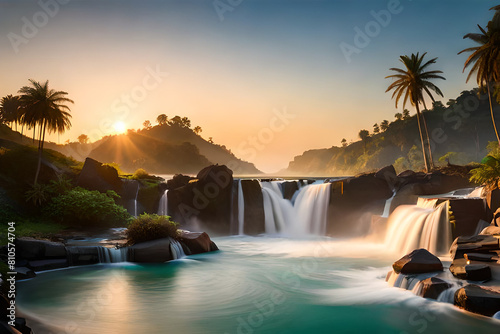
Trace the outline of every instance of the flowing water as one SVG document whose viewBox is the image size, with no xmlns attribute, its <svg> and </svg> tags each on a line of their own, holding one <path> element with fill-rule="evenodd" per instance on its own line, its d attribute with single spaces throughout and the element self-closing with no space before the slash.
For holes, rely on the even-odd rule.
<svg viewBox="0 0 500 334">
<path fill-rule="evenodd" d="M 322 237 L 299 239 L 235 236 L 214 239 L 222 251 L 193 256 L 163 264 L 139 265 L 124 263 L 94 265 L 41 273 L 35 279 L 18 282 L 17 306 L 24 314 L 41 322 L 37 325 L 32 324 L 36 333 L 114 333 L 118 334 L 155 333 L 293 333 L 411 333 L 476 333 L 491 334 L 500 332 L 500 321 L 474 315 L 461 311 L 449 304 L 432 301 L 415 296 L 409 291 L 390 287 L 384 280 L 395 257 L 383 245 L 351 240 L 338 240 Z"/>
</svg>

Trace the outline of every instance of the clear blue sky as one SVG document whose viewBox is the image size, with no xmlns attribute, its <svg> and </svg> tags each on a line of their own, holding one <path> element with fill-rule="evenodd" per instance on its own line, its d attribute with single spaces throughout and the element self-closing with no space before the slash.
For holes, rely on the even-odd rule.
<svg viewBox="0 0 500 334">
<path fill-rule="evenodd" d="M 42 0 L 41 3 L 53 4 L 45 11 L 37 1 L 0 0 L 0 74 L 0 95 L 13 94 L 31 78 L 42 81 L 49 78 L 52 88 L 67 91 L 76 104 L 72 107 L 73 127 L 60 140 L 75 140 L 80 133 L 87 133 L 94 139 L 115 132 L 113 125 L 120 121 L 130 128 L 140 128 L 145 119 L 153 122 L 158 114 L 186 116 L 203 129 L 202 136 L 225 145 L 242 158 L 253 162 L 261 169 L 271 172 L 287 166 L 288 161 L 305 150 L 339 145 L 342 138 L 355 140 L 360 129 L 372 130 L 372 125 L 384 119 L 392 120 L 397 111 L 386 90 L 390 67 L 399 66 L 398 56 L 415 52 L 428 52 L 429 57 L 439 57 L 435 69 L 443 70 L 447 81 L 437 82 L 444 93 L 443 103 L 475 85 L 465 83 L 466 75 L 461 72 L 466 55 L 457 56 L 459 51 L 472 45 L 470 41 L 461 39 L 465 33 L 478 31 L 477 24 L 484 26 L 493 15 L 488 9 L 498 3 L 485 0 L 404 0 L 398 1 L 360 0 L 220 0 L 218 10 L 213 1 L 173 0 L 152 1 L 110 0 L 74 0 L 54 7 L 55 0 Z M 371 36 L 347 62 L 340 46 L 344 43 L 355 46 L 356 27 L 364 31 L 368 24 Z M 393 8 L 390 20 L 376 26 L 371 11 L 379 12 Z M 275 120 L 277 112 L 282 113 L 293 115 L 284 121 Z M 124 95 L 136 96 L 127 102 Z M 36 32 L 28 28 L 34 23 Z"/>
</svg>

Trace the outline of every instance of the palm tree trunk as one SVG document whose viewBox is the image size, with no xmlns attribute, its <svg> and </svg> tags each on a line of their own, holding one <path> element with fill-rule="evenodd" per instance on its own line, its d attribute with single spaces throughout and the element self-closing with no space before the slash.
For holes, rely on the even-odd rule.
<svg viewBox="0 0 500 334">
<path fill-rule="evenodd" d="M 430 137 L 428 131 L 428 129 L 424 115 L 422 111 L 422 118 L 426 135 L 428 151 L 429 153 L 429 164 L 431 169 L 434 168 L 433 161 L 432 151 L 430 141 Z M 427 110 L 426 106 L 425 101 L 423 101 L 424 109 Z"/>
<path fill-rule="evenodd" d="M 422 149 L 424 162 L 426 172 L 429 172 L 429 164 L 427 160 L 427 156 L 426 156 L 424 140 L 422 132 L 420 117 L 421 115 L 419 108 L 418 103 L 416 104 L 417 118 L 420 136 Z"/>
<path fill-rule="evenodd" d="M 34 124 L 33 129 L 33 145 L 35 142 L 35 138 L 36 134 L 35 133 L 36 127 Z"/>
<path fill-rule="evenodd" d="M 499 144 L 500 147 L 500 138 L 498 133 L 494 116 L 492 104 L 491 98 L 490 87 L 489 83 L 487 83 L 488 96 L 489 100 L 490 109 L 492 121 L 496 137 Z"/>
<path fill-rule="evenodd" d="M 36 185 L 37 183 L 41 167 L 41 164 L 43 152 L 43 141 L 44 140 L 46 123 L 48 121 L 44 121 L 43 124 L 43 130 L 42 127 L 42 123 L 40 126 L 40 135 L 39 146 L 38 150 L 39 156 L 36 174 L 35 177 L 34 184 Z M 42 138 L 42 132 L 43 134 L 43 139 Z"/>
</svg>

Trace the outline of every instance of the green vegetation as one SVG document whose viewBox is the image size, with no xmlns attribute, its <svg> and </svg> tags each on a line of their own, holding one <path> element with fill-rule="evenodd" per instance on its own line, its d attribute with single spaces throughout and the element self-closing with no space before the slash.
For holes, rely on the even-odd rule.
<svg viewBox="0 0 500 334">
<path fill-rule="evenodd" d="M 464 70 L 472 64 L 472 67 L 466 80 L 467 82 L 475 72 L 477 83 L 482 90 L 486 87 L 490 105 L 490 111 L 493 125 L 498 144 L 500 145 L 500 137 L 496 125 L 491 98 L 490 83 L 498 83 L 500 80 L 500 70 L 498 67 L 500 47 L 499 39 L 500 35 L 500 14 L 498 5 L 497 7 L 491 8 L 495 10 L 495 14 L 492 20 L 488 22 L 486 31 L 478 24 L 481 34 L 471 33 L 464 36 L 464 38 L 468 38 L 478 44 L 478 46 L 469 48 L 462 50 L 459 54 L 466 52 L 471 52 L 464 65 Z M 499 101 L 500 96 L 497 94 L 497 101 Z"/>
<path fill-rule="evenodd" d="M 400 56 L 400 60 L 404 65 L 405 69 L 393 68 L 389 69 L 397 73 L 386 77 L 387 78 L 397 79 L 387 88 L 386 92 L 393 90 L 392 98 L 395 98 L 396 108 L 401 97 L 404 95 L 403 104 L 403 109 L 409 99 L 411 105 L 415 106 L 417 115 L 417 121 L 422 149 L 423 159 L 426 171 L 430 171 L 433 166 L 432 150 L 427 125 L 424 117 L 420 110 L 420 102 L 427 109 L 425 105 L 424 91 L 434 103 L 435 101 L 431 91 L 434 91 L 437 95 L 444 96 L 439 88 L 430 81 L 431 79 L 446 79 L 438 74 L 444 73 L 438 70 L 426 71 L 429 66 L 435 63 L 437 58 L 434 58 L 424 63 L 423 62 L 426 52 L 421 56 L 417 53 L 410 56 Z M 425 137 L 422 130 L 421 121 L 424 125 L 425 131 Z M 427 143 L 427 152 L 426 154 L 425 143 Z"/>
<path fill-rule="evenodd" d="M 127 235 L 128 239 L 128 244 L 132 245 L 133 244 L 168 237 L 177 238 L 179 225 L 171 220 L 171 217 L 167 216 L 161 216 L 154 214 L 143 214 L 133 220 L 128 227 Z"/>
<path fill-rule="evenodd" d="M 118 195 L 110 190 L 106 195 L 97 191 L 91 191 L 78 187 L 74 189 L 52 198 L 50 202 L 43 208 L 43 213 L 48 217 L 67 226 L 84 227 L 105 227 L 124 226 L 126 222 L 130 219 L 130 216 L 124 208 L 116 204 L 114 200 Z"/>
<path fill-rule="evenodd" d="M 489 190 L 498 189 L 500 184 L 500 160 L 498 156 L 487 155 L 481 162 L 480 167 L 471 170 L 471 175 L 470 181 L 479 184 L 483 185 Z"/>
<path fill-rule="evenodd" d="M 20 102 L 19 109 L 22 114 L 20 117 L 21 123 L 33 128 L 39 127 L 38 152 L 39 155 L 37 168 L 35 176 L 34 185 L 38 182 L 42 159 L 44 141 L 46 131 L 62 133 L 72 125 L 70 121 L 71 115 L 69 114 L 70 108 L 64 103 L 75 103 L 65 96 L 69 93 L 61 91 L 56 91 L 48 88 L 48 80 L 42 84 L 34 80 L 30 79 L 31 86 L 23 86 L 19 91 L 20 95 L 19 100 Z"/>
<path fill-rule="evenodd" d="M 131 179 L 138 180 L 151 178 L 151 175 L 145 170 L 141 168 L 138 168 L 131 177 Z"/>
</svg>

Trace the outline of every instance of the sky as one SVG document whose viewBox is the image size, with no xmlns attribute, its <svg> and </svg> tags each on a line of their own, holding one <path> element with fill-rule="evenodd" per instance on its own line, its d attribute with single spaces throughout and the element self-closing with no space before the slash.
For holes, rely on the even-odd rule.
<svg viewBox="0 0 500 334">
<path fill-rule="evenodd" d="M 105 135 L 114 134 L 120 121 L 128 128 L 138 129 L 146 119 L 155 124 L 156 115 L 189 117 L 193 126 L 202 126 L 201 136 L 225 146 L 242 159 L 252 162 L 264 172 L 274 172 L 288 166 L 289 161 L 306 150 L 339 146 L 343 137 L 356 142 L 359 129 L 373 130 L 373 124 L 386 119 L 392 121 L 398 111 L 386 90 L 391 81 L 386 78 L 391 67 L 400 67 L 399 55 L 427 52 L 429 58 L 439 57 L 433 69 L 443 70 L 446 81 L 435 82 L 444 93 L 443 103 L 474 87 L 474 82 L 466 83 L 466 75 L 462 71 L 466 55 L 456 54 L 474 43 L 462 38 L 466 33 L 479 31 L 477 23 L 484 27 L 494 14 L 489 9 L 498 3 L 488 0 L 162 0 L 39 0 L 0 0 L 0 96 L 14 94 L 31 79 L 49 82 L 51 88 L 68 92 L 68 97 L 72 99 L 72 128 L 64 134 L 48 136 L 54 142 L 75 141 L 80 134 L 86 134 L 94 141 Z"/>
</svg>

